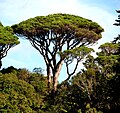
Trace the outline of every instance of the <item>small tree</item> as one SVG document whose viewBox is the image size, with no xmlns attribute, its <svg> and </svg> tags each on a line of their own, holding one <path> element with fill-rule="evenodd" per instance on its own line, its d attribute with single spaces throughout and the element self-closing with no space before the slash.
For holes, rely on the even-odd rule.
<svg viewBox="0 0 120 113">
<path fill-rule="evenodd" d="M 38 16 L 34 18 L 29 19 L 18 24 L 12 26 L 12 27 L 14 30 L 15 34 L 16 34 L 19 36 L 23 36 L 30 41 L 30 42 L 34 48 L 38 50 L 43 57 L 47 67 L 48 82 L 49 81 L 48 85 L 50 84 L 51 76 L 51 72 L 52 70 L 53 80 L 53 88 L 55 92 L 57 88 L 58 79 L 62 65 L 64 61 L 68 54 L 64 55 L 60 55 L 59 59 L 57 58 L 56 58 L 58 53 L 60 53 L 64 52 L 64 50 L 68 51 L 73 49 L 78 48 L 82 46 L 86 46 L 94 43 L 99 39 L 101 38 L 101 32 L 103 32 L 103 30 L 97 23 L 93 22 L 92 21 L 78 16 L 66 14 L 51 14 L 53 15 L 43 16 Z"/>
<path fill-rule="evenodd" d="M 76 70 L 78 66 L 79 62 L 89 55 L 89 53 L 93 52 L 94 50 L 91 48 L 86 47 L 84 46 L 80 46 L 82 47 L 78 47 L 74 49 L 70 50 L 66 50 L 63 52 L 62 52 L 61 56 L 64 56 L 62 57 L 67 56 L 64 58 L 64 62 L 66 65 L 68 77 L 67 78 L 63 83 L 67 82 L 74 73 L 75 75 Z M 71 71 L 70 67 L 71 65 L 75 65 L 71 67 L 73 67 L 72 72 Z M 75 63 L 76 61 L 76 65 Z"/>
<path fill-rule="evenodd" d="M 18 40 L 18 37 L 14 36 L 14 34 L 12 28 L 7 26 L 8 27 L 4 27 L 1 22 L 0 25 L 0 69 L 2 65 L 2 63 L 1 59 L 5 57 L 6 56 L 9 49 L 20 43 Z"/>
</svg>

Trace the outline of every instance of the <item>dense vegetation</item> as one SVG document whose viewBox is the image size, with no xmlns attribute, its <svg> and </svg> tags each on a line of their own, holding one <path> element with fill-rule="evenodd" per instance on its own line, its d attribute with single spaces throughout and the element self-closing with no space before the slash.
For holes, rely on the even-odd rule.
<svg viewBox="0 0 120 113">
<path fill-rule="evenodd" d="M 12 67 L 13 66 L 7 68 L 0 71 L 0 112 L 3 113 L 119 113 L 120 103 L 120 47 L 120 35 L 119 35 L 111 42 L 109 42 L 102 45 L 99 48 L 101 51 L 97 53 L 97 57 L 95 58 L 89 54 L 87 54 L 87 55 L 84 62 L 83 61 L 84 68 L 77 73 L 72 78 L 62 82 L 63 83 L 58 83 L 57 88 L 55 95 L 53 95 L 53 93 L 47 90 L 52 90 L 52 87 L 48 87 L 47 84 L 49 80 L 46 76 L 42 74 L 42 69 L 40 68 L 35 68 L 32 73 L 26 69 L 19 69 Z M 82 46 L 81 48 L 74 48 L 73 50 L 65 51 L 58 53 L 61 55 L 68 55 L 65 59 L 69 60 L 72 60 L 68 58 L 75 58 L 80 59 L 83 54 L 84 51 L 90 53 L 93 49 Z M 114 25 L 120 25 L 119 22 L 120 22 L 118 17 L 117 23 Z M 79 53 L 81 52 L 82 54 Z"/>
</svg>

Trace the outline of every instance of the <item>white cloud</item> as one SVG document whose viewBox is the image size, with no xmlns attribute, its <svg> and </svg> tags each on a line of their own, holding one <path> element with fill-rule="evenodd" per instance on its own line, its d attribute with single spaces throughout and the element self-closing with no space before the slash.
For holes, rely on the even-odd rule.
<svg viewBox="0 0 120 113">
<path fill-rule="evenodd" d="M 26 19 L 40 15 L 46 15 L 52 13 L 64 12 L 65 13 L 73 13 L 77 12 L 75 11 L 77 7 L 77 0 L 65 0 L 67 1 L 61 0 L 35 0 L 37 1 L 29 0 L 8 0 L 6 1 L 1 3 L 1 5 L 0 9 L 2 14 L 6 19 L 7 21 L 7 19 L 14 23 L 19 22 Z"/>
</svg>

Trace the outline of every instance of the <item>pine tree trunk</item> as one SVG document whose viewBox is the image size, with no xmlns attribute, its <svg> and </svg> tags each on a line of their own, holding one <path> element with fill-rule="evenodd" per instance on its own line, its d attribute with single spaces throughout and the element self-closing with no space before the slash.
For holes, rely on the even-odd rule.
<svg viewBox="0 0 120 113">
<path fill-rule="evenodd" d="M 63 61 L 61 61 L 61 62 L 58 66 L 56 70 L 55 75 L 53 77 L 53 89 L 54 87 L 53 91 L 54 89 L 54 94 L 57 90 L 58 80 L 60 73 L 63 63 Z"/>
<path fill-rule="evenodd" d="M 47 71 L 48 83 L 48 93 L 50 93 L 51 85 L 51 72 L 49 66 L 47 66 Z"/>
</svg>

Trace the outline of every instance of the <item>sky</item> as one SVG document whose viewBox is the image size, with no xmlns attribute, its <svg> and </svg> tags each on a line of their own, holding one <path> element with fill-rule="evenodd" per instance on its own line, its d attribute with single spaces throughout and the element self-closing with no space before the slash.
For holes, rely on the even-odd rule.
<svg viewBox="0 0 120 113">
<path fill-rule="evenodd" d="M 95 22 L 96 22 L 103 27 L 105 31 L 102 35 L 102 39 L 99 40 L 97 44 L 93 46 L 95 50 L 103 43 L 112 41 L 120 32 L 118 27 L 114 26 L 113 25 L 118 16 L 115 10 L 116 10 L 120 9 L 120 0 L 0 0 L 0 20 L 4 26 L 10 26 L 14 24 L 16 24 L 24 20 L 35 17 L 36 16 L 44 16 L 49 14 L 60 13 L 64 13 L 77 15 L 85 18 L 90 19 Z M 3 63 L 2 68 L 6 68 L 10 66 L 13 66 L 17 68 L 25 68 L 31 71 L 36 67 L 42 67 L 46 72 L 46 67 L 43 59 L 37 50 L 32 47 L 28 41 L 22 38 L 20 40 L 20 44 L 14 47 L 9 50 L 7 56 L 1 60 Z M 65 70 L 64 66 L 63 66 L 60 78 L 61 79 L 65 78 Z"/>
</svg>

